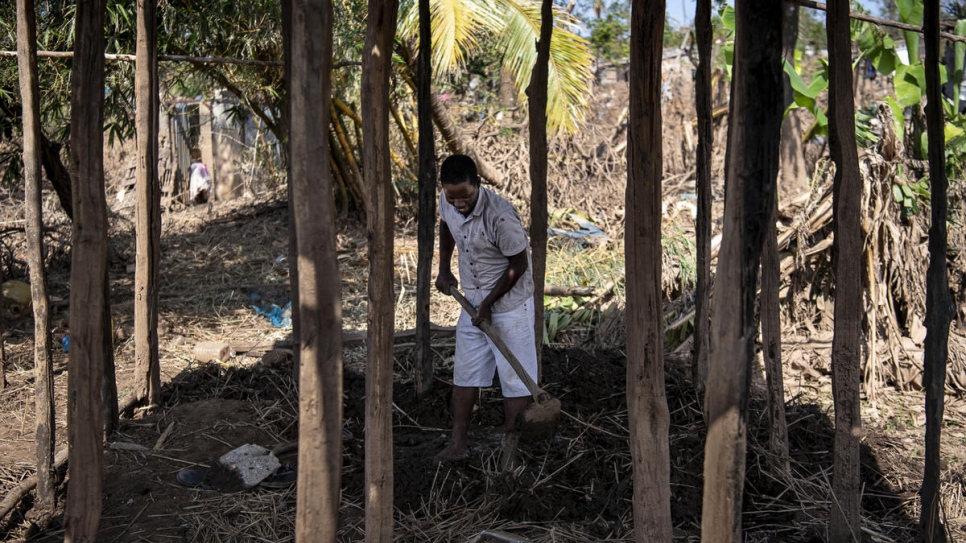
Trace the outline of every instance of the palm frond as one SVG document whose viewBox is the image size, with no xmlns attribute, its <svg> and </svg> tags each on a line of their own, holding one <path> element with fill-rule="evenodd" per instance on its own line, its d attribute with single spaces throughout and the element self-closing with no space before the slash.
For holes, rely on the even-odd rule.
<svg viewBox="0 0 966 543">
<path fill-rule="evenodd" d="M 489 2 L 482 0 L 432 0 L 430 4 L 433 48 L 433 67 L 435 75 L 443 75 L 459 70 L 470 53 L 478 47 L 481 39 L 489 33 L 498 33 L 503 29 L 504 23 L 500 15 Z M 400 6 L 400 20 L 398 30 L 399 36 L 417 44 L 418 51 L 419 25 L 417 0 L 408 0 Z"/>
<path fill-rule="evenodd" d="M 587 107 L 587 96 L 590 91 L 592 58 L 587 41 L 571 30 L 579 23 L 569 14 L 555 5 L 555 26 L 551 40 L 548 80 L 548 100 L 547 107 L 548 133 L 563 132 L 572 133 L 582 124 Z M 498 0 L 496 4 L 504 14 L 506 25 L 501 36 L 505 60 L 504 65 L 511 75 L 521 102 L 527 101 L 526 92 L 536 60 L 536 45 L 541 25 L 539 0 Z"/>
</svg>

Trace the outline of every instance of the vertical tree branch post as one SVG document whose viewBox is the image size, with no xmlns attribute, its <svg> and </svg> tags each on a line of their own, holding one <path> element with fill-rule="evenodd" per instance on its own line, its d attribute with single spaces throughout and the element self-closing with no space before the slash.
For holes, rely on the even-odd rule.
<svg viewBox="0 0 966 543">
<path fill-rule="evenodd" d="M 860 488 L 860 449 L 861 430 L 860 395 L 863 298 L 861 278 L 863 243 L 860 220 L 862 183 L 859 174 L 855 137 L 849 9 L 849 0 L 836 0 L 829 3 L 827 14 L 827 36 L 829 52 L 829 132 L 830 156 L 836 166 L 833 188 L 833 254 L 836 288 L 832 353 L 832 377 L 835 427 L 833 455 L 833 495 L 830 518 L 830 541 L 861 541 Z"/>
<path fill-rule="evenodd" d="M 158 160 L 159 103 L 158 93 L 156 0 L 138 0 L 137 12 L 136 73 L 136 105 L 137 151 L 136 176 L 136 257 L 135 280 L 135 397 L 137 402 L 155 406 L 160 402 L 160 366 L 157 328 L 159 295 L 161 218 Z"/>
<path fill-rule="evenodd" d="M 664 0 L 633 0 L 631 8 L 629 111 L 627 156 L 626 233 L 627 320 L 627 399 L 633 472 L 633 505 L 636 540 L 642 542 L 670 542 L 672 538 L 670 497 L 669 414 L 665 392 L 661 279 L 661 205 L 663 162 L 662 149 L 662 122 L 660 93 L 665 7 Z"/>
<path fill-rule="evenodd" d="M 6 361 L 6 356 L 3 335 L 3 330 L 4 298 L 1 291 L 0 294 L 0 392 L 6 388 L 7 384 L 4 365 Z M 0 284 L 3 284 L 3 273 L 2 264 L 0 264 Z"/>
<path fill-rule="evenodd" d="M 68 365 L 68 426 L 70 479 L 64 516 L 67 541 L 95 541 L 101 515 L 104 423 L 102 388 L 105 364 L 105 330 L 107 259 L 107 222 L 103 164 L 104 32 L 105 0 L 87 0 L 77 3 L 75 22 L 75 37 L 71 87 L 71 128 L 72 198 L 74 217 L 72 224 L 72 254 L 70 284 L 70 322 L 71 342 Z"/>
<path fill-rule="evenodd" d="M 711 0 L 697 0 L 694 21 L 699 60 L 695 82 L 695 102 L 698 130 L 698 141 L 696 153 L 696 181 L 697 203 L 696 234 L 697 265 L 694 346 L 692 365 L 692 380 L 699 397 L 703 400 L 709 364 L 710 338 L 710 305 L 711 220 L 712 193 L 711 180 L 711 161 L 713 145 L 711 70 L 713 65 L 712 47 Z"/>
<path fill-rule="evenodd" d="M 550 48 L 553 26 L 553 0 L 542 0 L 540 35 L 536 45 L 537 55 L 530 83 L 527 89 L 529 105 L 529 129 L 531 196 L 531 215 L 530 236 L 531 240 L 532 274 L 534 286 L 534 319 L 535 337 L 538 366 L 538 380 L 542 370 L 542 357 L 544 314 L 543 296 L 544 292 L 547 252 L 548 205 L 547 196 L 547 110 Z"/>
<path fill-rule="evenodd" d="M 716 385 L 707 388 L 706 401 L 709 428 L 705 450 L 702 516 L 702 542 L 740 542 L 742 497 L 745 474 L 748 394 L 754 342 L 756 337 L 755 300 L 762 247 L 768 223 L 772 221 L 779 159 L 779 144 L 782 113 L 782 68 L 781 63 L 782 3 L 769 0 L 736 0 L 735 57 L 726 163 L 725 213 L 716 284 L 714 311 L 712 316 L 711 359 L 708 381 Z"/>
<path fill-rule="evenodd" d="M 286 0 L 285 14 L 288 18 L 287 76 L 288 90 L 291 207 L 294 212 L 294 225 L 297 230 L 298 300 L 301 328 L 298 346 L 300 375 L 299 462 L 296 525 L 296 541 L 301 542 L 336 542 L 338 534 L 338 513 L 340 502 L 342 456 L 342 392 L 341 285 L 335 247 L 335 215 L 328 143 L 329 108 L 318 106 L 329 102 L 331 91 L 333 8 L 329 0 Z"/>
<path fill-rule="evenodd" d="M 790 474 L 790 463 L 788 437 L 788 428 L 785 413 L 782 360 L 781 353 L 781 320 L 779 291 L 781 284 L 780 261 L 776 222 L 773 218 L 766 226 L 766 230 L 761 261 L 761 284 L 760 311 L 763 359 L 766 372 L 767 394 L 767 406 L 770 430 L 769 435 L 769 450 L 774 457 L 775 465 L 771 466 L 776 475 L 786 476 Z M 772 215 L 777 215 L 778 201 L 774 197 Z"/>
<path fill-rule="evenodd" d="M 947 248 L 948 183 L 945 166 L 943 102 L 940 75 L 940 0 L 924 0 L 925 66 L 927 102 L 926 107 L 931 203 L 931 223 L 928 240 L 930 259 L 927 275 L 926 323 L 927 333 L 924 344 L 924 375 L 926 424 L 924 477 L 920 493 L 922 505 L 920 523 L 925 543 L 939 543 L 946 541 L 945 529 L 940 514 L 940 478 L 941 438 L 944 403 L 944 388 L 948 355 L 949 328 L 953 313 L 952 298 L 949 290 L 946 260 Z"/>
<path fill-rule="evenodd" d="M 394 260 L 393 247 L 394 199 L 392 187 L 389 136 L 389 80 L 394 37 L 397 23 L 398 0 L 369 0 L 368 18 L 363 56 L 362 96 L 363 128 L 363 169 L 366 182 L 369 268 L 367 349 L 365 465 L 366 500 L 366 541 L 370 543 L 391 543 L 393 530 L 393 484 L 392 423 L 394 298 Z"/>
<path fill-rule="evenodd" d="M 41 142 L 40 98 L 36 58 L 36 17 L 34 3 L 29 0 L 17 0 L 17 31 L 19 76 L 23 113 L 23 156 L 25 187 L 27 248 L 29 265 L 34 328 L 35 397 L 36 415 L 37 489 L 39 510 L 46 516 L 53 513 L 55 506 L 54 469 L 55 421 L 50 322 L 48 307 L 48 292 L 44 261 L 42 207 Z"/>
<path fill-rule="evenodd" d="M 433 389 L 433 354 L 431 346 L 430 315 L 430 304 L 432 284 L 432 263 L 434 254 L 437 192 L 435 150 L 431 100 L 432 92 L 432 51 L 431 16 L 429 0 L 418 0 L 420 32 L 418 58 L 417 93 L 419 185 L 417 285 L 416 324 L 416 392 L 421 398 Z"/>
<path fill-rule="evenodd" d="M 287 207 L 289 215 L 288 225 L 289 229 L 288 261 L 292 320 L 292 337 L 293 345 L 301 345 L 301 318 L 298 261 L 298 246 L 294 186 L 292 169 L 291 140 L 292 113 L 291 100 L 286 98 L 283 104 L 282 126 L 283 134 L 283 148 L 289 163 L 287 183 Z M 283 0 L 281 5 L 283 40 L 283 48 L 286 91 L 287 94 L 291 86 L 293 48 L 292 39 L 292 9 L 292 0 Z M 301 377 L 300 348 L 294 348 L 293 353 L 293 374 L 296 383 L 300 383 Z M 331 144 L 328 149 L 331 157 L 334 152 Z M 327 105 L 331 108 L 331 101 Z"/>
</svg>

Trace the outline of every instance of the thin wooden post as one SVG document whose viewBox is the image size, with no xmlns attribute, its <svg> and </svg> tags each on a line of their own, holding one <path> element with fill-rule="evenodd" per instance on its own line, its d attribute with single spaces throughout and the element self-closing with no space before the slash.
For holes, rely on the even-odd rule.
<svg viewBox="0 0 966 543">
<path fill-rule="evenodd" d="M 527 92 L 529 101 L 529 115 L 531 202 L 531 215 L 530 236 L 534 293 L 535 344 L 538 364 L 538 381 L 542 371 L 542 359 L 544 312 L 543 302 L 547 253 L 548 202 L 547 197 L 547 109 L 550 48 L 553 26 L 553 7 L 552 0 L 542 0 L 540 35 L 536 44 L 537 56 Z"/>
<path fill-rule="evenodd" d="M 288 57 L 290 182 L 298 255 L 298 307 L 300 316 L 299 365 L 300 371 L 299 472 L 295 539 L 299 542 L 336 542 L 338 534 L 338 514 L 341 491 L 342 441 L 342 389 L 341 294 L 335 242 L 335 215 L 328 143 L 329 108 L 317 106 L 330 100 L 331 86 L 333 8 L 329 0 L 295 0 L 285 7 Z"/>
<path fill-rule="evenodd" d="M 137 140 L 136 187 L 136 258 L 135 281 L 135 395 L 138 402 L 156 406 L 160 400 L 160 365 L 157 329 L 159 293 L 161 217 L 158 163 L 159 101 L 158 97 L 156 7 L 156 0 L 138 0 L 137 10 L 136 115 Z"/>
<path fill-rule="evenodd" d="M 711 178 L 713 139 L 711 69 L 713 63 L 712 48 L 711 0 L 697 0 L 694 22 L 699 61 L 695 81 L 695 97 L 698 132 L 698 141 L 696 153 L 696 190 L 697 194 L 696 245 L 697 254 L 695 322 L 694 329 L 694 350 L 692 364 L 692 380 L 699 397 L 703 402 L 709 363 L 710 340 L 711 230 L 711 209 L 713 201 Z"/>
<path fill-rule="evenodd" d="M 366 182 L 369 268 L 366 397 L 365 475 L 366 489 L 366 541 L 370 543 L 391 543 L 393 530 L 392 381 L 393 372 L 394 282 L 393 226 L 395 205 L 392 187 L 389 136 L 389 77 L 398 10 L 398 0 L 369 0 L 368 17 L 362 67 L 363 170 Z"/>
<path fill-rule="evenodd" d="M 833 188 L 833 251 L 836 297 L 834 311 L 834 332 L 832 348 L 832 378 L 835 427 L 833 453 L 833 493 L 829 537 L 834 542 L 861 541 L 860 486 L 860 443 L 861 435 L 860 394 L 863 305 L 862 274 L 863 240 L 861 226 L 861 205 L 862 183 L 859 173 L 854 124 L 853 78 L 848 0 L 832 0 L 827 15 L 827 34 L 829 54 L 829 133 L 830 155 L 836 166 Z"/>
<path fill-rule="evenodd" d="M 421 398 L 433 389 L 433 352 L 431 347 L 430 318 L 430 305 L 432 285 L 432 265 L 435 242 L 437 187 L 435 148 L 431 101 L 432 91 L 432 47 L 420 46 L 418 56 L 417 93 L 419 184 L 417 284 L 416 319 L 416 392 Z M 432 44 L 429 0 L 419 0 L 420 44 Z"/>
<path fill-rule="evenodd" d="M 631 7 L 631 41 L 627 161 L 626 228 L 627 324 L 627 402 L 634 484 L 633 499 L 635 538 L 637 542 L 670 542 L 672 538 L 670 498 L 669 414 L 665 390 L 661 277 L 661 205 L 663 158 L 662 153 L 662 120 L 660 94 L 662 48 L 665 13 L 665 0 L 633 0 Z"/>
<path fill-rule="evenodd" d="M 952 297 L 949 289 L 946 259 L 947 251 L 948 183 L 945 166 L 943 98 L 942 94 L 939 63 L 942 56 L 939 37 L 940 21 L 940 6 L 938 0 L 925 0 L 924 9 L 926 96 L 926 110 L 930 183 L 931 223 L 929 234 L 929 247 L 930 259 L 927 275 L 926 323 L 927 333 L 924 344 L 924 375 L 926 424 L 924 477 L 920 493 L 922 505 L 920 523 L 924 541 L 928 543 L 941 543 L 946 541 L 945 529 L 940 512 L 941 440 L 944 404 L 944 391 L 948 353 L 949 328 L 953 313 Z"/>
<path fill-rule="evenodd" d="M 44 263 L 42 205 L 41 147 L 40 99 L 36 55 L 36 20 L 35 7 L 32 0 L 17 0 L 17 26 L 19 79 L 23 108 L 23 156 L 25 187 L 27 247 L 30 275 L 32 305 L 34 317 L 34 345 L 38 508 L 44 516 L 52 514 L 55 507 L 54 471 L 55 419 L 50 324 L 47 283 Z"/>
<path fill-rule="evenodd" d="M 782 3 L 770 0 L 736 0 L 735 55 L 726 164 L 725 213 L 713 308 L 710 364 L 706 397 L 708 432 L 705 450 L 701 540 L 707 543 L 741 541 L 741 509 L 745 471 L 748 393 L 754 341 L 757 335 L 757 322 L 755 316 L 756 292 L 762 247 L 768 223 L 773 220 L 782 114 L 782 67 L 781 63 Z"/>
<path fill-rule="evenodd" d="M 70 285 L 70 323 L 71 341 L 68 366 L 68 427 L 70 475 L 65 514 L 66 541 L 96 541 L 101 512 L 103 457 L 103 415 L 102 382 L 104 375 L 105 300 L 107 269 L 107 223 L 103 163 L 104 30 L 105 0 L 87 0 L 78 2 L 75 17 L 75 39 L 71 86 L 71 123 L 72 203 L 74 218 L 72 225 L 72 255 Z"/>
</svg>

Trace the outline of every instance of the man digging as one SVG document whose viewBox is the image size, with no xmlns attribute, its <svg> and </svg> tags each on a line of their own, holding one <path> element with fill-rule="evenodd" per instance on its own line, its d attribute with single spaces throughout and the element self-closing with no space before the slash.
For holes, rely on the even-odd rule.
<svg viewBox="0 0 966 543">
<path fill-rule="evenodd" d="M 530 394 L 526 386 L 494 344 L 478 326 L 483 321 L 489 321 L 532 379 L 537 380 L 537 357 L 534 332 L 533 287 L 529 243 L 518 212 L 511 203 L 481 185 L 475 162 L 466 155 L 452 155 L 443 162 L 440 172 L 441 181 L 439 239 L 440 262 L 436 288 L 448 296 L 459 283 L 450 269 L 454 248 L 459 248 L 458 259 L 459 273 L 465 295 L 478 312 L 475 319 L 462 310 L 457 325 L 452 401 L 453 431 L 447 447 L 436 456 L 437 461 L 459 461 L 466 457 L 469 421 L 481 387 L 492 387 L 494 371 L 498 371 L 504 402 L 505 427 L 503 467 L 514 465 L 520 433 L 518 418 L 528 406 Z"/>
</svg>

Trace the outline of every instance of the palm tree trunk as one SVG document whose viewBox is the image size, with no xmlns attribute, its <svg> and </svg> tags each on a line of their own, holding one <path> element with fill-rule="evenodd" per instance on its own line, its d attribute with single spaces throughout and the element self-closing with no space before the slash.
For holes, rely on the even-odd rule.
<svg viewBox="0 0 966 543">
<path fill-rule="evenodd" d="M 699 58 L 699 64 L 696 75 L 695 87 L 696 112 L 698 127 L 698 141 L 696 153 L 696 185 L 698 214 L 696 220 L 697 279 L 692 379 L 699 398 L 703 399 L 709 364 L 710 338 L 710 317 L 711 208 L 712 204 L 711 163 L 713 144 L 711 71 L 713 62 L 712 51 L 711 0 L 697 0 L 694 24 Z"/>
<path fill-rule="evenodd" d="M 394 37 L 397 23 L 398 0 L 369 0 L 368 18 L 363 56 L 362 98 L 363 126 L 363 170 L 366 177 L 369 264 L 366 399 L 366 458 L 365 462 L 366 498 L 366 541 L 370 543 L 388 543 L 392 542 L 393 520 L 392 397 L 394 308 L 393 247 L 394 198 L 391 183 L 391 167 L 389 140 L 389 81 Z"/>
<path fill-rule="evenodd" d="M 458 127 L 451 120 L 445 105 L 440 101 L 436 95 L 431 95 L 431 102 L 434 121 L 442 136 L 445 144 L 451 153 L 468 155 L 475 161 L 480 176 L 494 185 L 501 186 L 503 182 L 503 176 L 496 171 L 471 148 L 467 146 Z"/>
<path fill-rule="evenodd" d="M 711 543 L 740 541 L 742 500 L 745 469 L 748 393 L 756 332 L 755 301 L 761 252 L 767 225 L 772 219 L 779 158 L 779 142 L 782 112 L 781 65 L 781 4 L 770 0 L 737 0 L 736 5 L 735 57 L 726 163 L 726 190 L 725 213 L 717 276 L 714 312 L 712 316 L 711 361 L 708 380 L 716 385 L 707 388 L 706 407 L 709 427 L 705 450 L 702 519 L 702 541 Z"/>
<path fill-rule="evenodd" d="M 158 159 L 159 103 L 158 98 L 156 4 L 153 0 L 139 0 L 137 14 L 136 114 L 138 159 L 136 169 L 137 203 L 135 293 L 135 397 L 138 402 L 156 406 L 160 400 L 160 365 L 157 329 L 159 292 L 161 223 L 160 190 L 157 165 Z"/>
<path fill-rule="evenodd" d="M 430 320 L 431 278 L 435 241 L 436 205 L 437 200 L 435 146 L 430 100 L 432 95 L 432 52 L 430 47 L 420 47 L 418 55 L 417 93 L 418 99 L 418 136 L 419 186 L 417 284 L 416 317 L 416 392 L 421 398 L 431 391 L 433 383 L 433 352 L 431 346 Z M 429 0 L 419 0 L 420 43 L 431 43 L 431 21 Z"/>
<path fill-rule="evenodd" d="M 296 540 L 301 543 L 320 541 L 329 543 L 337 541 L 341 480 L 342 389 L 341 293 L 335 243 L 335 229 L 331 174 L 327 142 L 330 110 L 317 104 L 329 102 L 331 83 L 333 10 L 331 2 L 324 0 L 295 0 L 286 8 L 289 58 L 289 96 L 290 164 L 289 180 L 297 244 L 298 276 L 298 310 L 300 318 L 299 365 L 299 462 L 296 525 Z"/>
<path fill-rule="evenodd" d="M 952 317 L 952 298 L 949 290 L 946 259 L 947 251 L 948 182 L 945 169 L 944 126 L 939 67 L 940 51 L 940 8 L 938 0 L 925 0 L 924 10 L 925 60 L 927 103 L 926 107 L 931 204 L 931 225 L 929 233 L 930 262 L 927 272 L 927 309 L 923 383 L 926 391 L 925 408 L 926 415 L 925 464 L 921 496 L 922 505 L 920 525 L 926 543 L 941 543 L 946 541 L 945 529 L 939 512 L 940 496 L 940 466 L 941 450 L 940 443 L 943 419 L 944 389 L 948 351 L 949 328 Z"/>
<path fill-rule="evenodd" d="M 71 88 L 71 109 L 72 205 L 73 209 L 70 314 L 71 345 L 68 366 L 68 426 L 70 475 L 65 514 L 66 539 L 70 541 L 95 541 L 101 515 L 103 456 L 103 409 L 102 386 L 105 365 L 104 350 L 107 265 L 107 223 L 103 168 L 104 26 L 105 0 L 87 0 L 77 4 Z"/>
<path fill-rule="evenodd" d="M 537 46 L 537 55 L 528 93 L 530 113 L 529 118 L 531 198 L 531 219 L 530 234 L 531 242 L 532 274 L 534 286 L 534 308 L 535 346 L 538 364 L 538 381 L 542 368 L 541 360 L 543 341 L 544 307 L 543 301 L 547 253 L 548 206 L 547 197 L 547 87 L 549 72 L 550 45 L 553 26 L 552 0 L 542 0 L 540 36 Z"/>
<path fill-rule="evenodd" d="M 827 14 L 827 34 L 829 54 L 829 132 L 830 156 L 836 166 L 833 188 L 833 248 L 836 290 L 832 355 L 832 375 L 835 428 L 833 454 L 833 495 L 830 526 L 830 542 L 861 541 L 860 488 L 860 452 L 861 424 L 859 392 L 861 373 L 862 318 L 863 313 L 861 276 L 863 243 L 861 229 L 861 184 L 855 140 L 849 9 L 848 0 L 837 0 L 829 4 Z"/>
<path fill-rule="evenodd" d="M 27 246 L 34 322 L 34 346 L 36 410 L 37 484 L 38 504 L 42 517 L 52 515 L 55 506 L 54 470 L 55 420 L 50 322 L 48 307 L 48 292 L 44 261 L 42 207 L 41 142 L 40 98 L 36 58 L 36 19 L 33 1 L 17 0 L 17 31 L 19 76 L 23 111 L 23 160 L 25 185 Z M 0 369 L 0 381 L 4 380 Z"/>
<path fill-rule="evenodd" d="M 662 150 L 662 121 L 660 95 L 662 47 L 665 12 L 665 1 L 634 0 L 632 4 L 629 120 L 628 124 L 626 217 L 627 335 L 627 399 L 634 483 L 633 503 L 636 540 L 642 542 L 670 542 L 672 538 L 670 497 L 669 414 L 665 392 L 661 282 L 661 204 L 663 163 Z"/>
</svg>

